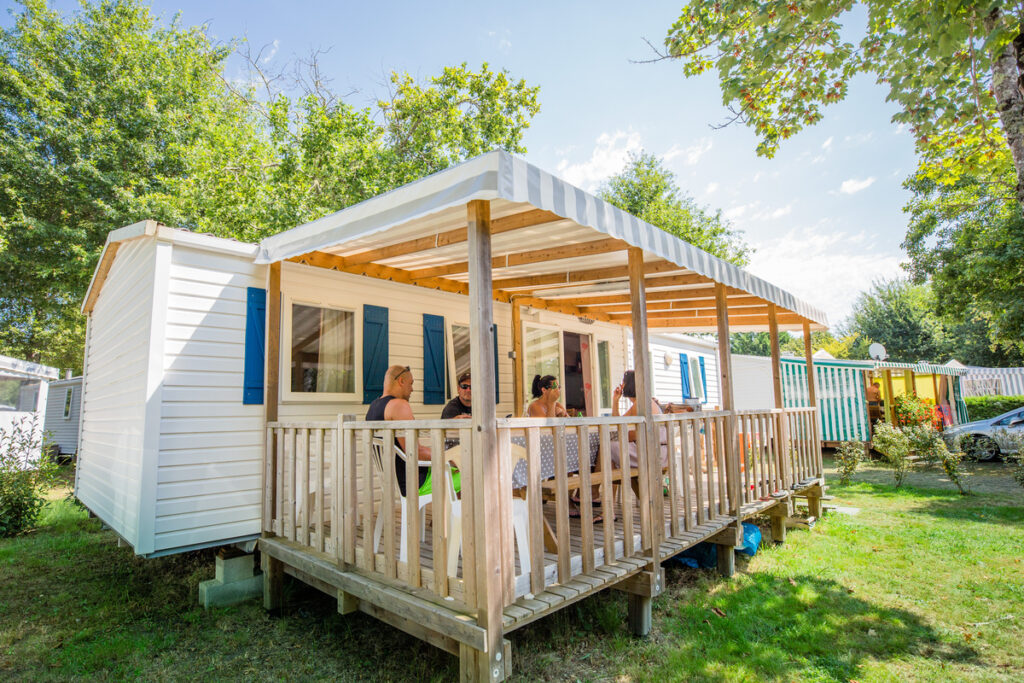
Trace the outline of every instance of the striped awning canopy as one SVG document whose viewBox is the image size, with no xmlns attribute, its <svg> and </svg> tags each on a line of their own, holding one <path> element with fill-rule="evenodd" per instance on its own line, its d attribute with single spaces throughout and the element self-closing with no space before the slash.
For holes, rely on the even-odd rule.
<svg viewBox="0 0 1024 683">
<path fill-rule="evenodd" d="M 725 285 L 731 331 L 768 330 L 770 305 L 774 305 L 780 329 L 827 329 L 827 317 L 820 309 L 755 276 L 613 206 L 506 152 L 495 151 L 317 220 L 262 240 L 257 263 L 291 261 L 452 292 L 468 292 L 467 202 L 487 199 L 491 209 L 493 299 L 526 304 L 592 319 L 631 324 L 627 254 L 630 246 L 643 249 L 649 328 L 700 332 L 716 330 L 715 284 Z"/>
<path fill-rule="evenodd" d="M 961 376 L 967 374 L 967 369 L 935 364 L 923 363 L 907 363 L 883 361 L 876 361 L 874 366 L 878 369 L 899 369 L 904 370 L 908 369 L 917 374 L 933 374 L 955 376 Z"/>
</svg>

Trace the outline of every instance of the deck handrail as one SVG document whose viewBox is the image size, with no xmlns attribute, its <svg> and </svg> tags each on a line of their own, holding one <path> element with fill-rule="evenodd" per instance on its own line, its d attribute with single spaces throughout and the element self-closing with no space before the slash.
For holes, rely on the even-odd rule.
<svg viewBox="0 0 1024 683">
<path fill-rule="evenodd" d="M 501 544 L 504 604 L 622 559 L 651 553 L 665 541 L 711 524 L 738 524 L 741 506 L 822 477 L 815 407 L 706 411 L 642 416 L 607 416 L 587 418 L 497 418 L 499 491 L 474 495 L 467 487 L 477 455 L 473 451 L 471 423 L 463 419 L 391 421 L 366 421 L 346 414 L 335 421 L 278 420 L 267 424 L 267 452 L 264 470 L 264 532 L 332 556 L 339 562 L 449 599 L 471 612 L 475 578 L 472 534 L 481 498 L 498 494 L 500 500 L 496 541 Z M 375 476 L 368 455 L 372 437 L 430 444 L 433 470 L 440 471 L 453 435 L 459 437 L 463 466 L 461 517 L 462 563 L 449 559 L 449 545 L 459 542 L 448 522 L 451 511 L 434 486 L 430 508 L 419 509 L 422 497 L 413 485 L 408 488 L 407 561 L 399 560 L 398 546 L 394 460 L 385 458 L 384 471 Z M 530 554 L 516 565 L 512 511 L 526 507 Z M 555 451 L 555 477 L 542 487 L 540 452 L 541 434 L 550 434 Z M 526 460 L 525 502 L 514 501 L 511 474 L 520 458 Z M 419 563 L 420 525 L 428 516 L 433 530 L 423 542 L 433 557 L 430 565 Z M 580 471 L 572 474 L 566 467 L 566 440 L 576 440 Z M 383 548 L 375 548 L 370 532 L 379 516 L 383 519 Z M 570 517 L 570 491 L 578 491 L 580 519 Z M 417 477 L 418 463 L 412 458 L 406 464 L 407 479 Z M 590 506 L 592 494 L 598 497 L 605 520 L 595 521 L 599 508 Z M 525 456 L 514 449 L 512 439 L 523 438 Z M 593 470 L 590 458 L 592 438 L 598 443 Z M 618 441 L 618 466 L 612 464 L 613 442 Z M 636 435 L 635 449 L 627 439 L 629 431 Z M 656 435 L 658 444 L 647 444 L 648 434 Z M 637 461 L 631 467 L 628 455 L 635 450 Z M 555 507 L 543 506 L 548 493 Z M 654 429 L 639 429 L 647 419 Z M 542 531 L 549 520 L 555 529 Z"/>
</svg>

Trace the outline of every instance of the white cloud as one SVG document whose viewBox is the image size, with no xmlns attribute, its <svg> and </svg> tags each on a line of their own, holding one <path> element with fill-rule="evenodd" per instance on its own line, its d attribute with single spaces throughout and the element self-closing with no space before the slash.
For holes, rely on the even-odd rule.
<svg viewBox="0 0 1024 683">
<path fill-rule="evenodd" d="M 693 166 L 697 164 L 702 156 L 712 149 L 712 140 L 706 137 L 702 137 L 694 144 L 684 150 L 687 165 Z"/>
<path fill-rule="evenodd" d="M 874 135 L 873 131 L 868 131 L 850 135 L 844 136 L 844 142 L 848 144 L 861 145 L 871 141 Z"/>
<path fill-rule="evenodd" d="M 839 192 L 843 194 L 854 194 L 867 188 L 875 182 L 875 177 L 872 176 L 862 180 L 852 178 L 842 182 Z"/>
<path fill-rule="evenodd" d="M 772 219 L 777 219 L 790 214 L 792 211 L 792 204 L 785 205 L 787 206 L 776 209 L 769 214 Z"/>
<path fill-rule="evenodd" d="M 869 288 L 874 279 L 895 277 L 902 274 L 900 266 L 901 256 L 897 253 L 881 253 L 872 251 L 868 245 L 869 241 L 864 233 L 851 234 L 829 231 L 827 225 L 822 223 L 814 227 L 790 230 L 780 239 L 752 243 L 756 250 L 751 257 L 749 271 L 788 291 L 812 305 L 825 311 L 833 327 L 848 316 L 858 293 Z"/>
<path fill-rule="evenodd" d="M 278 52 L 280 45 L 280 41 L 276 38 L 272 43 L 269 50 L 266 55 L 263 56 L 261 60 L 264 65 L 270 62 Z"/>
<path fill-rule="evenodd" d="M 830 137 L 825 140 L 821 145 L 821 149 L 826 151 L 830 150 L 834 139 L 831 135 Z"/>
<path fill-rule="evenodd" d="M 511 33 L 507 28 L 500 33 L 493 31 L 488 31 L 488 37 L 493 39 L 497 38 L 497 47 L 503 52 L 507 52 L 512 47 L 512 43 L 510 39 Z"/>
<path fill-rule="evenodd" d="M 705 194 L 710 195 L 716 192 L 720 185 L 716 182 L 709 182 L 705 189 Z"/>
<path fill-rule="evenodd" d="M 745 205 L 741 205 L 732 207 L 723 211 L 723 217 L 729 220 L 735 220 L 741 217 L 747 210 L 751 206 Z"/>
<path fill-rule="evenodd" d="M 612 175 L 622 170 L 626 163 L 629 153 L 642 150 L 642 139 L 640 134 L 634 131 L 619 131 L 612 133 L 603 133 L 597 139 L 589 160 L 577 163 L 571 163 L 566 159 L 562 159 L 557 166 L 558 175 L 563 179 L 588 191 L 596 189 L 598 185 Z"/>
</svg>

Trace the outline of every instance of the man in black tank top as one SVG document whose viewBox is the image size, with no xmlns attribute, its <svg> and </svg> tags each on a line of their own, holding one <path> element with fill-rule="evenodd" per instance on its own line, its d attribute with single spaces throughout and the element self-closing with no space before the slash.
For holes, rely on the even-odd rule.
<svg viewBox="0 0 1024 683">
<path fill-rule="evenodd" d="M 393 365 L 386 371 L 383 386 L 383 395 L 375 400 L 369 405 L 366 415 L 366 421 L 413 420 L 414 416 L 408 400 L 413 392 L 414 380 L 412 372 L 408 366 Z M 417 449 L 411 452 L 407 449 L 404 437 L 395 437 L 395 444 L 409 457 L 428 462 L 432 459 L 429 448 L 415 444 L 410 444 Z M 406 496 L 406 475 L 404 462 L 396 453 L 395 458 L 395 475 L 402 496 Z M 428 476 L 429 468 L 420 467 L 417 488 L 422 487 Z"/>
</svg>

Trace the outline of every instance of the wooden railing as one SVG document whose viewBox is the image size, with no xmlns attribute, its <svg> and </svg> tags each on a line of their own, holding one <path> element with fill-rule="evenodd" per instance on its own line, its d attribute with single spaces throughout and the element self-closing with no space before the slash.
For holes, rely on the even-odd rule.
<svg viewBox="0 0 1024 683">
<path fill-rule="evenodd" d="M 477 521 L 483 500 L 498 496 L 498 518 L 486 542 L 499 544 L 503 605 L 629 557 L 649 559 L 661 542 L 704 526 L 738 520 L 742 505 L 765 499 L 822 474 L 814 408 L 776 410 L 690 413 L 654 416 L 648 423 L 638 417 L 497 420 L 498 491 L 471 491 L 472 469 L 482 461 L 473 451 L 470 424 L 468 420 L 368 422 L 341 415 L 337 422 L 268 423 L 264 477 L 264 531 L 330 557 L 339 563 L 453 601 L 468 612 L 476 603 Z M 413 447 L 404 465 L 408 488 L 404 511 L 395 481 L 394 455 L 374 461 L 374 444 L 392 444 L 397 437 L 429 451 L 432 487 L 425 501 L 416 486 L 420 467 Z M 447 479 L 452 456 L 460 460 L 462 489 L 452 501 Z M 575 441 L 580 471 L 569 473 L 566 454 L 569 441 Z M 542 444 L 554 447 L 553 472 L 543 472 Z M 518 460 L 525 460 L 525 480 L 512 481 Z M 630 431 L 640 457 L 630 466 Z M 406 515 L 403 559 L 400 520 Z M 596 454 L 591 461 L 591 435 L 596 443 Z M 373 537 L 379 523 L 380 542 Z"/>
</svg>

